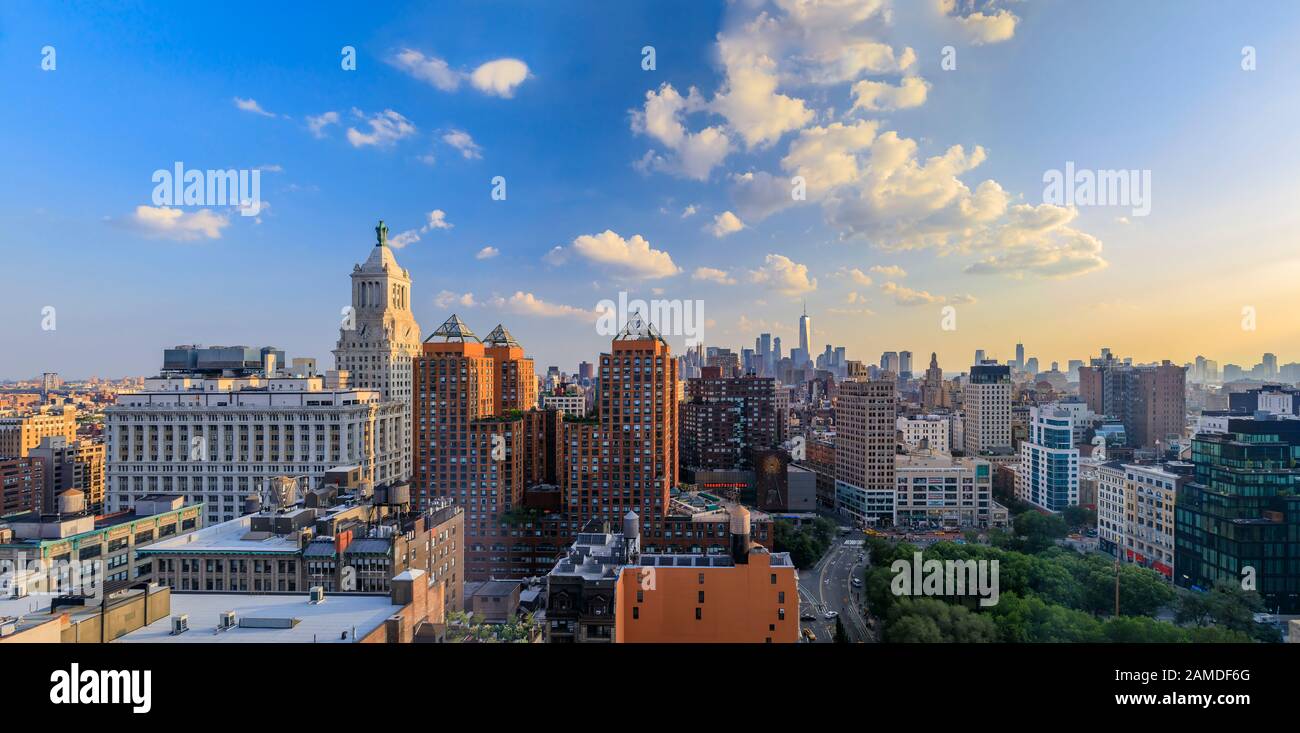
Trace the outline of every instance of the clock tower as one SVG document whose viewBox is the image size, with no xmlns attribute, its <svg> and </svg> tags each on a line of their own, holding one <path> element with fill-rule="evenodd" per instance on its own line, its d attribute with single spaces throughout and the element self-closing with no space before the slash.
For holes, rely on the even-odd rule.
<svg viewBox="0 0 1300 733">
<path fill-rule="evenodd" d="M 398 434 L 385 441 L 402 454 L 400 475 L 374 477 L 376 483 L 410 479 L 412 466 L 411 435 L 412 359 L 419 352 L 421 340 L 420 329 L 410 308 L 410 273 L 397 263 L 387 240 L 388 229 L 381 220 L 375 229 L 377 240 L 365 262 L 355 266 L 351 274 L 352 287 L 351 310 L 344 319 L 334 354 L 336 369 L 348 371 L 350 387 L 378 390 L 386 401 L 401 402 L 403 419 Z"/>
</svg>

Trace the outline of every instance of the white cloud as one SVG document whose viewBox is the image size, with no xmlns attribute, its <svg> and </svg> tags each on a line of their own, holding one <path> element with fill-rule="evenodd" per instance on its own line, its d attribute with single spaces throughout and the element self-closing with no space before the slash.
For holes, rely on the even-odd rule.
<svg viewBox="0 0 1300 733">
<path fill-rule="evenodd" d="M 920 77 L 910 76 L 902 79 L 898 86 L 882 82 L 864 80 L 852 85 L 851 92 L 854 99 L 853 109 L 862 109 L 870 111 L 888 111 L 918 107 L 925 102 L 930 84 Z"/>
<path fill-rule="evenodd" d="M 713 282 L 725 285 L 732 285 L 737 282 L 727 271 L 719 269 L 707 267 L 698 267 L 692 275 L 692 279 L 696 280 Z"/>
<path fill-rule="evenodd" d="M 476 68 L 469 77 L 474 87 L 485 93 L 506 98 L 512 97 L 515 89 L 529 76 L 528 66 L 520 60 L 511 58 L 502 58 L 485 63 Z"/>
<path fill-rule="evenodd" d="M 317 139 L 325 137 L 324 128 L 330 125 L 339 123 L 340 117 L 338 113 L 334 111 L 328 111 L 319 115 L 306 117 L 308 128 Z"/>
<path fill-rule="evenodd" d="M 906 277 L 907 273 L 902 267 L 894 265 L 885 266 L 883 265 L 876 265 L 869 268 L 871 272 L 887 277 L 896 279 Z"/>
<path fill-rule="evenodd" d="M 764 171 L 756 172 L 751 171 L 741 174 L 732 174 L 731 196 L 742 216 L 749 221 L 759 221 L 797 203 L 793 196 L 793 185 L 790 180 L 778 177 Z"/>
<path fill-rule="evenodd" d="M 975 45 L 981 45 L 1002 42 L 1013 37 L 1019 18 L 1005 8 L 996 7 L 996 0 L 962 0 L 962 7 L 958 8 L 958 0 L 935 0 L 935 5 L 940 13 L 946 18 L 951 19 L 967 40 Z"/>
<path fill-rule="evenodd" d="M 682 212 L 681 217 L 684 219 L 694 215 L 697 211 L 697 205 L 692 204 L 685 207 Z"/>
<path fill-rule="evenodd" d="M 388 59 L 389 63 L 404 71 L 414 78 L 425 82 L 442 91 L 455 91 L 459 86 L 464 74 L 453 69 L 441 58 L 425 55 L 417 50 L 403 49 Z"/>
<path fill-rule="evenodd" d="M 492 246 L 485 246 L 475 255 L 476 259 L 481 260 L 491 259 L 499 255 L 499 250 Z"/>
<path fill-rule="evenodd" d="M 180 241 L 190 241 L 201 238 L 217 239 L 221 237 L 221 232 L 230 222 L 229 217 L 206 209 L 189 212 L 177 208 L 140 205 L 123 223 L 130 228 L 140 231 L 149 236 Z"/>
<path fill-rule="evenodd" d="M 783 255 L 770 254 L 765 257 L 765 264 L 758 269 L 750 272 L 750 279 L 753 283 L 767 287 L 780 294 L 793 297 L 816 290 L 817 280 L 809 277 L 807 266 L 795 262 Z"/>
<path fill-rule="evenodd" d="M 277 115 L 263 109 L 257 101 L 251 98 L 246 99 L 234 96 L 233 100 L 236 107 L 240 110 L 272 118 L 277 117 Z"/>
<path fill-rule="evenodd" d="M 891 282 L 881 283 L 880 290 L 894 299 L 895 303 L 901 306 L 917 306 L 937 304 L 971 304 L 976 301 L 971 295 L 940 296 L 931 294 L 927 291 L 914 289 Z"/>
<path fill-rule="evenodd" d="M 433 229 L 449 229 L 454 228 L 454 225 L 447 221 L 445 212 L 440 209 L 436 209 L 426 214 L 426 222 L 420 229 L 421 232 L 427 232 Z"/>
<path fill-rule="evenodd" d="M 420 236 L 418 231 L 413 229 L 403 231 L 388 238 L 388 242 L 391 247 L 397 249 L 401 249 L 420 240 Z"/>
<path fill-rule="evenodd" d="M 714 237 L 721 238 L 744 229 L 744 224 L 736 215 L 729 211 L 725 211 L 715 216 L 710 229 Z"/>
<path fill-rule="evenodd" d="M 610 271 L 615 275 L 637 279 L 653 279 L 676 275 L 680 271 L 667 251 L 651 249 L 649 242 L 638 234 L 626 239 L 609 229 L 601 233 L 581 235 L 574 239 L 568 249 L 557 245 L 544 258 L 553 265 L 565 262 L 569 253 L 573 253 Z"/>
<path fill-rule="evenodd" d="M 439 308 L 447 308 L 455 305 L 459 305 L 465 307 L 473 307 L 477 304 L 472 293 L 468 292 L 460 294 L 447 290 L 442 290 L 434 299 L 435 305 Z"/>
<path fill-rule="evenodd" d="M 347 139 L 356 148 L 368 146 L 385 147 L 393 145 L 396 141 L 415 134 L 417 127 L 401 114 L 391 109 L 386 109 L 382 112 L 371 116 L 366 122 L 370 128 L 370 133 L 363 133 L 352 127 L 347 129 Z M 359 110 L 353 109 L 354 116 L 364 119 L 365 115 Z"/>
<path fill-rule="evenodd" d="M 682 121 L 683 114 L 704 110 L 705 105 L 697 90 L 692 87 L 684 98 L 670 84 L 665 83 L 658 89 L 646 92 L 646 100 L 642 108 L 632 112 L 631 125 L 634 132 L 652 137 L 670 150 L 672 154 L 664 157 L 648 150 L 638 165 L 643 169 L 652 169 L 697 180 L 706 180 L 713 168 L 721 164 L 731 148 L 730 140 L 721 127 L 707 127 L 697 132 L 688 132 Z"/>
<path fill-rule="evenodd" d="M 476 159 L 481 158 L 481 147 L 475 142 L 470 134 L 462 130 L 452 129 L 442 136 L 442 139 L 445 143 L 458 150 L 465 159 Z"/>
<path fill-rule="evenodd" d="M 777 92 L 779 80 L 776 60 L 769 54 L 772 50 L 762 37 L 765 25 L 776 22 L 766 15 L 761 15 L 738 34 L 719 33 L 718 46 L 726 76 L 723 86 L 712 102 L 711 109 L 726 118 L 730 127 L 737 131 L 750 149 L 765 147 L 777 141 L 784 133 L 799 129 L 813 120 L 814 112 L 800 99 Z"/>
<path fill-rule="evenodd" d="M 538 298 L 534 294 L 521 291 L 516 291 L 511 297 L 505 298 L 498 296 L 492 299 L 491 304 L 496 307 L 520 315 L 553 318 L 572 318 L 587 322 L 594 321 L 597 315 L 595 311 L 588 311 L 568 305 L 551 303 Z"/>
<path fill-rule="evenodd" d="M 872 278 L 861 270 L 857 268 L 853 268 L 841 267 L 835 274 L 836 277 L 848 277 L 854 284 L 862 286 L 871 286 L 873 282 Z"/>
<path fill-rule="evenodd" d="M 500 58 L 481 64 L 470 73 L 453 67 L 444 59 L 409 48 L 405 48 L 386 59 L 388 63 L 417 79 L 445 92 L 456 92 L 463 81 L 468 80 L 471 86 L 483 93 L 510 99 L 518 87 L 529 75 L 529 70 L 525 62 L 512 58 Z"/>
</svg>

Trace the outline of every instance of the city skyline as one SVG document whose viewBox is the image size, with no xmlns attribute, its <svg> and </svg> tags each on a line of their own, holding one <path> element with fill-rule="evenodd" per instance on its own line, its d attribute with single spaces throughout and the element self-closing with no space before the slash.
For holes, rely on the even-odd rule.
<svg viewBox="0 0 1300 733">
<path fill-rule="evenodd" d="M 935 351 L 948 371 L 960 371 L 978 347 L 1005 361 L 1018 340 L 1043 364 L 1093 357 L 1102 346 L 1141 362 L 1191 362 L 1197 354 L 1249 368 L 1265 351 L 1298 361 L 1283 347 L 1300 335 L 1288 230 L 1299 149 L 1286 132 L 1298 98 L 1282 71 L 1300 60 L 1286 33 L 1300 22 L 1300 8 L 1283 7 L 1272 17 L 1219 25 L 1213 3 L 1188 3 L 1177 16 L 1121 3 L 985 3 L 977 10 L 938 2 L 807 7 L 784 0 L 691 6 L 692 13 L 651 13 L 635 8 L 400 7 L 384 20 L 345 6 L 326 7 L 293 39 L 275 32 L 292 10 L 263 8 L 268 22 L 253 28 L 218 10 L 142 8 L 128 20 L 104 11 L 38 6 L 0 11 L 10 33 L 33 41 L 0 48 L 15 106 L 29 111 L 0 122 L 0 150 L 23 175 L 0 182 L 11 267 L 58 277 L 16 279 L 3 290 L 4 380 L 49 372 L 129 376 L 153 373 L 158 348 L 181 343 L 272 343 L 294 354 L 326 358 L 347 293 L 336 281 L 383 217 L 414 281 L 412 311 L 426 325 L 455 313 L 483 331 L 503 321 L 525 340 L 541 364 L 568 367 L 599 352 L 604 338 L 592 324 L 596 303 L 619 295 L 704 301 L 706 344 L 743 348 L 764 331 L 795 345 L 802 300 L 816 317 L 817 342 L 847 346 L 851 358 L 872 363 L 883 350 Z M 260 170 L 262 206 L 254 217 L 228 207 L 155 205 L 153 172 L 183 168 Z M 1049 203 L 1044 180 L 1077 167 L 1150 173 L 1149 207 Z M 598 25 L 606 31 L 578 45 L 549 42 L 568 28 Z M 165 116 L 132 103 L 136 95 L 169 99 Z M 1080 57 L 1093 60 L 1065 89 L 1057 81 Z M 786 179 L 804 176 L 808 200 L 793 201 Z M 1088 51 L 1100 27 L 1111 28 L 1105 54 Z M 483 15 L 483 31 L 461 34 L 470 13 Z M 146 41 L 128 46 L 114 40 L 128 28 Z M 942 328 L 944 306 L 955 307 L 956 329 Z M 55 308 L 58 328 L 44 331 L 45 307 Z M 492 199 L 497 175 L 505 179 L 506 199 Z M 1115 127 L 1115 109 L 1142 111 Z M 1232 256 L 1246 242 L 1252 257 Z"/>
</svg>

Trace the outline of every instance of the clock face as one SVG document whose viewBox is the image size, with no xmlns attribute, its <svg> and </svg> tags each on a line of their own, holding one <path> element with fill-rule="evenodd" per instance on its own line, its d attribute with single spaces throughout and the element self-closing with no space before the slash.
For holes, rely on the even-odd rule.
<svg viewBox="0 0 1300 733">
<path fill-rule="evenodd" d="M 769 456 L 765 461 L 764 471 L 771 474 L 779 473 L 780 468 L 780 460 L 775 456 Z"/>
</svg>

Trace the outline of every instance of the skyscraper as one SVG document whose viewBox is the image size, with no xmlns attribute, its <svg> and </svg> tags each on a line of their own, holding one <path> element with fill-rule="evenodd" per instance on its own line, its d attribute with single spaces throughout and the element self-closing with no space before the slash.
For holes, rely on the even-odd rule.
<svg viewBox="0 0 1300 733">
<path fill-rule="evenodd" d="M 906 378 L 910 378 L 912 373 L 912 352 L 904 350 L 899 352 L 899 376 Z"/>
<path fill-rule="evenodd" d="M 1170 436 L 1179 436 L 1184 432 L 1186 403 L 1185 392 L 1186 369 L 1167 360 L 1156 366 L 1136 366 L 1117 360 L 1107 352 L 1102 358 L 1094 358 L 1089 366 L 1081 367 L 1079 393 L 1093 413 L 1112 417 L 1123 422 L 1129 445 L 1149 449 Z"/>
<path fill-rule="evenodd" d="M 1023 343 L 1017 343 L 1015 347 L 1015 359 L 1014 366 L 1019 369 L 1024 369 L 1026 365 L 1025 358 L 1025 349 Z"/>
<path fill-rule="evenodd" d="M 398 265 L 387 240 L 388 229 L 381 220 L 375 228 L 377 240 L 366 261 L 355 266 L 351 274 L 352 286 L 351 310 L 343 320 L 334 356 L 337 371 L 348 371 L 349 386 L 355 389 L 374 389 L 380 392 L 382 400 L 400 402 L 402 419 L 399 429 L 403 436 L 399 479 L 408 479 L 412 474 L 411 417 L 412 383 L 412 361 L 420 351 L 421 332 L 410 308 L 411 277 L 408 271 Z"/>
<path fill-rule="evenodd" d="M 921 389 L 923 406 L 928 410 L 945 406 L 943 376 L 937 361 L 937 354 L 932 352 L 930 363 L 925 373 L 925 377 Z"/>
<path fill-rule="evenodd" d="M 897 427 L 896 384 L 894 378 L 868 381 L 847 381 L 842 383 L 835 407 L 836 432 L 835 475 L 836 508 L 845 510 L 859 521 L 878 526 L 892 525 L 895 520 L 895 451 Z"/>
<path fill-rule="evenodd" d="M 977 364 L 972 367 L 963 394 L 963 419 L 964 451 L 967 456 L 978 456 L 985 453 L 1008 453 L 1011 449 L 1011 387 L 1010 370 L 1007 365 L 987 364 Z"/>
<path fill-rule="evenodd" d="M 805 359 L 811 354 L 812 332 L 811 320 L 806 311 L 806 303 L 805 301 L 803 312 L 799 320 L 799 332 L 800 348 Z M 795 366 L 803 366 L 801 363 Z"/>
<path fill-rule="evenodd" d="M 1052 512 L 1058 512 L 1078 503 L 1079 477 L 1078 465 L 1079 451 L 1073 444 L 1073 418 L 1071 412 L 1052 404 L 1030 408 L 1029 436 L 1020 442 L 1020 461 L 1016 486 L 1018 498 Z"/>
</svg>

